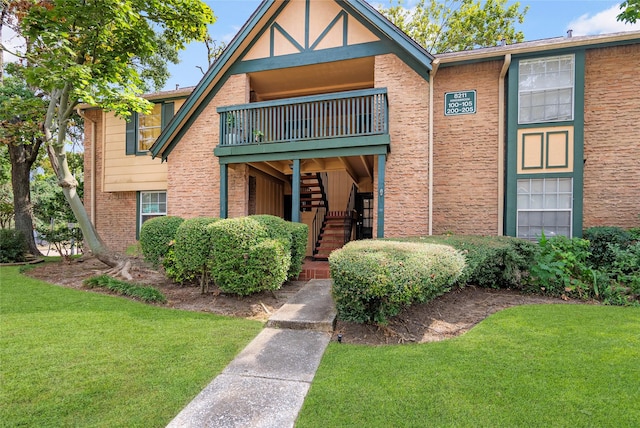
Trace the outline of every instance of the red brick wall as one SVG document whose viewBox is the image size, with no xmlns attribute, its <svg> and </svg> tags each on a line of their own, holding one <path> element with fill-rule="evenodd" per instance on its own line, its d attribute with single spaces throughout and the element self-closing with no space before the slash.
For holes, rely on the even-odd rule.
<svg viewBox="0 0 640 428">
<path fill-rule="evenodd" d="M 500 60 L 481 63 L 439 68 L 434 81 L 434 169 L 433 234 L 440 234 L 451 232 L 457 234 L 494 235 L 498 234 L 498 87 L 499 74 L 503 64 Z M 464 90 L 476 90 L 476 113 L 456 116 L 444 116 L 444 93 Z"/>
<path fill-rule="evenodd" d="M 92 135 L 91 121 L 96 121 L 96 202 L 95 225 L 98 232 L 108 248 L 117 251 L 124 251 L 129 246 L 136 243 L 136 192 L 127 192 L 105 193 L 101 191 L 102 187 L 103 160 L 104 118 L 102 111 L 95 110 L 89 110 L 85 112 L 87 119 L 85 126 L 85 149 L 84 166 L 85 170 L 84 203 L 86 211 L 91 217 L 91 171 Z M 122 151 L 126 150 L 123 144 Z"/>
<path fill-rule="evenodd" d="M 586 54 L 585 91 L 584 166 L 584 227 L 607 225 L 625 227 L 640 227 L 640 72 L 640 44 L 626 46 L 588 50 Z"/>
<path fill-rule="evenodd" d="M 213 155 L 213 149 L 219 144 L 219 115 L 216 111 L 216 106 L 248 103 L 247 77 L 243 74 L 231 76 L 209 104 L 203 111 L 168 157 L 168 214 L 189 218 L 200 216 L 211 216 L 218 217 L 220 213 L 220 167 L 219 160 Z M 229 167 L 229 217 L 244 215 L 247 211 L 248 189 L 245 166 Z"/>
<path fill-rule="evenodd" d="M 389 110 L 389 128 L 391 139 L 391 151 L 387 158 L 385 177 L 385 237 L 415 236 L 428 234 L 428 117 L 429 83 L 393 54 L 375 57 L 375 87 L 387 87 Z M 374 178 L 374 212 L 377 217 L 377 178 Z M 374 162 L 376 177 L 378 172 L 377 155 Z M 374 220 L 374 236 L 376 236 L 376 225 Z"/>
</svg>

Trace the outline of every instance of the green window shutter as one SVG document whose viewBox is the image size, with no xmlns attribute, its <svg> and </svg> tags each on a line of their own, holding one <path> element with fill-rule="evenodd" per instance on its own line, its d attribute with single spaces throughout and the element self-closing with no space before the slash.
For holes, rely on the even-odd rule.
<svg viewBox="0 0 640 428">
<path fill-rule="evenodd" d="M 172 102 L 162 103 L 161 122 L 161 128 L 164 129 L 173 117 L 174 115 L 174 103 Z"/>
<path fill-rule="evenodd" d="M 126 155 L 135 155 L 137 147 L 137 139 L 138 119 L 138 115 L 136 112 L 132 112 L 130 120 L 126 122 Z"/>
</svg>

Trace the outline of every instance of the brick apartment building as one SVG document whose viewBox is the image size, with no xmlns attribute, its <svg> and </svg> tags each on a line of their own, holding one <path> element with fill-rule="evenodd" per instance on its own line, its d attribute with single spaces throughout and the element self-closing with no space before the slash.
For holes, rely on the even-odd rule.
<svg viewBox="0 0 640 428">
<path fill-rule="evenodd" d="M 232 217 L 265 213 L 307 223 L 311 229 L 308 251 L 330 252 L 332 239 L 321 235 L 320 225 L 335 222 L 339 234 L 355 238 L 413 236 L 444 233 L 518 236 L 534 240 L 539 234 L 580 236 L 584 228 L 597 225 L 640 226 L 640 32 L 578 37 L 566 37 L 432 56 L 362 0 L 339 1 L 269 0 L 263 2 L 196 87 L 147 95 L 155 106 L 151 115 L 135 115 L 128 123 L 105 111 L 86 109 L 85 164 L 85 205 L 106 243 L 119 251 L 134 243 L 142 222 L 157 215 Z"/>
</svg>

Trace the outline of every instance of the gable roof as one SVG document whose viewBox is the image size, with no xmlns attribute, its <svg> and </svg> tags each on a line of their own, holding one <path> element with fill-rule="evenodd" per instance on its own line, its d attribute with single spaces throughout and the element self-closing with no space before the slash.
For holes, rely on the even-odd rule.
<svg viewBox="0 0 640 428">
<path fill-rule="evenodd" d="M 184 135 L 195 120 L 232 73 L 231 67 L 241 59 L 251 41 L 260 36 L 264 30 L 288 4 L 291 0 L 263 0 L 241 29 L 232 40 L 219 58 L 214 62 L 174 117 L 167 125 L 150 150 L 153 157 L 160 156 L 164 162 L 171 151 Z M 402 58 L 423 71 L 422 75 L 426 77 L 434 57 L 417 43 L 400 30 L 364 0 L 333 0 L 341 7 L 346 10 L 349 14 L 375 31 L 393 45 L 394 49 L 400 53 Z"/>
</svg>

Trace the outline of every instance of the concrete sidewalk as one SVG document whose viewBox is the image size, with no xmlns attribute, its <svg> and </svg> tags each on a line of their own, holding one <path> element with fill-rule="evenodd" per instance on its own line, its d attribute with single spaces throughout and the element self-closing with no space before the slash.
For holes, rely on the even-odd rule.
<svg viewBox="0 0 640 428">
<path fill-rule="evenodd" d="M 330 292 L 331 280 L 309 280 L 309 282 L 271 317 L 263 331 L 170 423 L 167 427 L 267 427 L 280 428 L 293 426 L 334 328 L 336 316 L 335 308 Z"/>
</svg>

